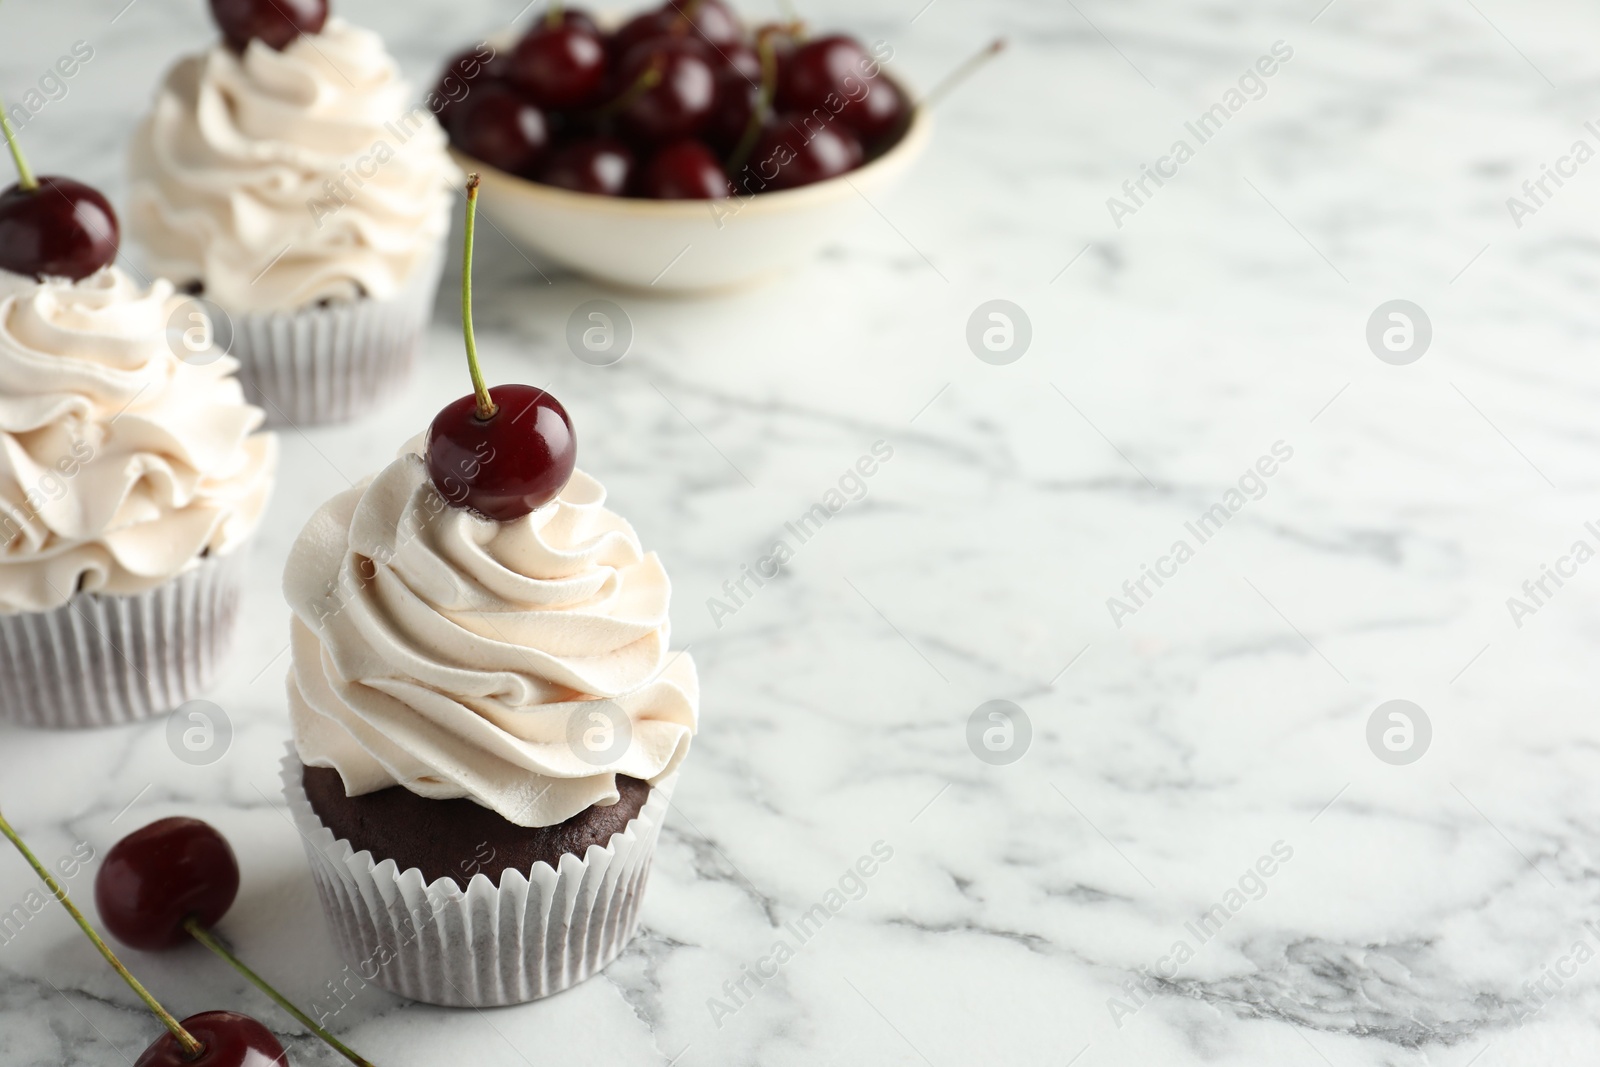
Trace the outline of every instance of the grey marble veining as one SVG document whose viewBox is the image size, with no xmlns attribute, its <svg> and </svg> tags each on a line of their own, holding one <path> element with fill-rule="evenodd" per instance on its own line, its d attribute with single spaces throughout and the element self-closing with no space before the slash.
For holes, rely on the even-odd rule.
<svg viewBox="0 0 1600 1067">
<path fill-rule="evenodd" d="M 1013 48 L 941 107 L 932 150 L 901 188 L 867 206 L 822 258 L 770 287 L 695 301 L 603 292 L 481 236 L 478 331 L 492 376 L 550 385 L 573 412 L 589 469 L 673 574 L 675 643 L 693 648 L 705 681 L 703 723 L 665 830 L 637 942 L 605 975 L 548 1002 L 480 1014 L 415 1006 L 349 979 L 332 951 L 297 839 L 277 800 L 287 616 L 276 585 L 289 542 L 320 501 L 382 463 L 465 383 L 448 279 L 420 378 L 392 407 L 356 427 L 284 436 L 283 478 L 257 544 L 244 633 L 215 700 L 235 730 L 225 758 L 199 768 L 174 758 L 162 723 L 84 737 L 0 730 L 0 803 L 49 861 L 173 812 L 211 819 L 239 846 L 245 888 L 222 929 L 248 959 L 380 1064 L 1128 1064 L 1539 1065 L 1592 1060 L 1600 1005 L 1600 730 L 1590 712 L 1598 566 L 1583 565 L 1518 618 L 1509 607 L 1599 521 L 1598 162 L 1577 163 L 1518 220 L 1507 203 L 1593 134 L 1600 93 L 1589 51 L 1600 17 L 1576 2 L 1086 2 L 804 3 L 810 21 L 893 42 L 899 71 L 924 86 L 997 33 Z M 196 0 L 0 5 L 0 94 L 16 99 L 80 39 L 95 56 L 21 132 L 37 170 L 74 173 L 122 196 L 124 139 L 166 62 L 210 37 Z M 53 904 L 0 943 L 0 1064 L 97 1065 L 131 1061 L 156 1028 Z M 383 32 L 414 78 L 427 79 L 448 48 L 503 27 L 520 3 L 351 3 L 338 10 Z M 197 949 L 129 961 L 176 1012 L 239 1006 L 278 1026 L 298 1064 L 337 1061 Z M 766 586 L 718 619 L 707 605 L 879 440 L 894 455 Z M 565 350 L 566 316 L 595 295 L 622 303 L 637 331 L 633 352 L 613 368 L 588 367 Z M 1018 362 L 992 367 L 967 348 L 967 317 L 996 297 L 1025 309 L 1034 341 Z M 1379 361 L 1364 338 L 1374 308 L 1413 300 L 1432 320 L 1432 347 L 1405 367 Z M 1368 748 L 1368 717 L 1391 698 L 1424 708 L 1433 736 L 1422 759 L 1396 767 Z M 990 699 L 1016 702 L 1032 724 L 1024 758 L 992 766 L 968 748 L 968 716 Z M 1186 130 L 1281 41 L 1293 54 L 1203 143 Z M 790 927 L 880 841 L 893 855 L 805 939 Z M 1292 452 L 1209 538 L 1188 529 L 1281 442 Z M 1117 219 L 1106 203 L 1185 138 L 1193 154 Z M 30 872 L 0 861 L 0 909 L 28 900 Z M 1173 574 L 1128 601 L 1147 565 Z"/>
</svg>

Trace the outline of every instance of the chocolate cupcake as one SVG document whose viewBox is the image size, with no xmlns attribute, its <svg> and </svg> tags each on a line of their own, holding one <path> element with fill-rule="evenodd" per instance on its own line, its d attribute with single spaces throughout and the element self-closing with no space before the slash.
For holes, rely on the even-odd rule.
<svg viewBox="0 0 1600 1067">
<path fill-rule="evenodd" d="M 432 310 L 459 172 L 448 156 L 444 134 L 431 111 L 416 104 L 379 36 L 335 17 L 273 42 L 229 36 L 201 54 L 183 58 L 170 69 L 132 142 L 129 227 L 155 271 L 198 292 L 225 312 L 247 398 L 263 407 L 270 423 L 304 425 L 347 421 L 390 398 L 410 377 Z"/>
<path fill-rule="evenodd" d="M 232 643 L 249 543 L 268 501 L 276 463 L 276 440 L 259 432 L 262 412 L 244 403 L 232 360 L 203 345 L 179 359 L 168 326 L 185 308 L 166 280 L 142 286 L 111 265 L 80 279 L 27 277 L 0 270 L 0 719 L 36 727 L 79 728 L 123 724 L 173 710 L 209 687 Z"/>
<path fill-rule="evenodd" d="M 296 751 L 284 761 L 284 784 L 341 952 L 366 978 L 413 999 L 463 1007 L 517 1003 L 559 991 L 599 970 L 620 952 L 634 931 L 639 900 L 672 786 L 696 725 L 698 684 L 691 659 L 668 652 L 668 582 L 657 556 L 643 552 L 631 526 L 604 507 L 604 491 L 589 475 L 575 471 L 554 501 L 518 519 L 501 522 L 449 504 L 431 478 L 418 441 L 371 481 L 337 496 L 314 516 L 290 553 L 284 588 L 294 611 L 289 699 Z"/>
<path fill-rule="evenodd" d="M 292 609 L 289 696 L 295 751 L 284 761 L 283 782 L 341 952 L 362 977 L 420 1001 L 474 1007 L 516 1003 L 558 992 L 607 965 L 628 942 L 673 783 L 697 724 L 698 679 L 688 655 L 669 653 L 669 582 L 657 556 L 644 552 L 631 526 L 607 508 L 600 483 L 577 469 L 571 419 L 549 393 L 524 385 L 485 387 L 477 365 L 468 285 L 463 287 L 464 333 L 474 392 L 452 403 L 376 477 L 335 497 L 314 515 L 290 552 L 284 589 Z M 467 181 L 466 268 L 469 281 L 478 180 Z"/>
</svg>

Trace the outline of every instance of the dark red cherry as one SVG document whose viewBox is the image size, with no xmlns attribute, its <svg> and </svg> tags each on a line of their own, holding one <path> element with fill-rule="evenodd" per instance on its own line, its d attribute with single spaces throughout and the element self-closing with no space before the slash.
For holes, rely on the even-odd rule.
<svg viewBox="0 0 1600 1067">
<path fill-rule="evenodd" d="M 641 13 L 622 25 L 607 41 L 608 50 L 613 59 L 621 62 L 638 44 L 663 38 L 682 37 L 687 31 L 687 23 L 680 19 L 673 10 L 663 9 Z"/>
<path fill-rule="evenodd" d="M 183 925 L 191 916 L 209 929 L 229 910 L 238 892 L 240 877 L 235 853 L 219 832 L 203 821 L 175 816 L 157 821 L 123 838 L 107 854 L 95 878 L 95 901 L 105 927 L 124 945 L 148 951 L 174 948 L 191 940 Z"/>
<path fill-rule="evenodd" d="M 651 68 L 659 72 L 659 82 L 640 92 L 626 90 L 627 102 L 618 115 L 618 123 L 625 133 L 641 141 L 657 144 L 695 135 L 709 120 L 714 102 L 715 82 L 711 67 L 692 47 L 679 42 L 662 42 L 659 47 L 647 50 L 635 49 L 624 63 L 619 83 L 633 87 Z"/>
<path fill-rule="evenodd" d="M 762 64 L 758 53 L 752 45 L 742 42 L 736 42 L 723 46 L 712 54 L 713 72 L 720 78 L 725 72 L 740 76 L 748 83 L 760 84 L 762 76 Z"/>
<path fill-rule="evenodd" d="M 838 122 L 822 123 L 803 113 L 787 113 L 780 116 L 765 128 L 747 166 L 774 190 L 791 189 L 836 177 L 860 166 L 864 155 L 863 147 L 853 132 Z"/>
<path fill-rule="evenodd" d="M 742 43 L 729 46 L 713 62 L 715 84 L 712 114 L 703 132 L 705 139 L 720 151 L 728 153 L 739 143 L 761 98 L 762 70 L 759 56 L 753 47 Z"/>
<path fill-rule="evenodd" d="M 635 157 L 626 144 L 616 138 L 600 135 L 573 141 L 552 152 L 538 179 L 545 184 L 597 195 L 622 196 L 629 186 L 635 167 Z"/>
<path fill-rule="evenodd" d="M 302 34 L 314 34 L 322 31 L 328 15 L 328 0 L 210 0 L 211 12 L 227 43 L 237 51 L 243 51 L 251 40 L 260 40 L 269 47 L 281 51 Z"/>
<path fill-rule="evenodd" d="M 435 100 L 430 101 L 439 123 L 448 130 L 456 107 L 478 88 L 498 80 L 498 71 L 503 65 L 503 58 L 495 56 L 491 48 L 481 45 L 477 48 L 460 52 L 449 61 L 434 88 Z"/>
<path fill-rule="evenodd" d="M 684 140 L 667 145 L 659 150 L 645 166 L 640 179 L 640 192 L 644 197 L 668 200 L 697 199 L 720 199 L 730 195 L 729 183 L 720 161 L 705 144 L 694 140 Z"/>
<path fill-rule="evenodd" d="M 120 230 L 116 214 L 104 196 L 91 187 L 68 178 L 47 176 L 38 179 L 36 188 L 29 190 L 17 183 L 0 194 L 0 270 L 35 277 L 62 277 L 77 281 L 114 262 L 120 245 Z"/>
<path fill-rule="evenodd" d="M 571 23 L 551 27 L 541 20 L 517 44 L 509 59 L 508 77 L 533 103 L 548 109 L 576 108 L 589 104 L 598 94 L 606 80 L 606 51 L 599 37 Z"/>
<path fill-rule="evenodd" d="M 189 1057 L 171 1032 L 165 1033 L 145 1050 L 136 1062 L 134 1067 L 289 1067 L 289 1059 L 280 1042 L 264 1025 L 252 1018 L 232 1011 L 208 1011 L 182 1020 L 182 1026 L 202 1044 L 203 1049 L 197 1056 Z"/>
<path fill-rule="evenodd" d="M 450 129 L 452 143 L 465 154 L 503 171 L 520 174 L 530 173 L 540 164 L 549 147 L 550 133 L 545 113 L 506 85 L 484 85 L 454 108 Z"/>
<path fill-rule="evenodd" d="M 555 499 L 575 470 L 576 446 L 571 422 L 561 403 L 545 391 L 528 385 L 510 384 L 491 387 L 488 392 L 496 410 L 487 420 L 478 417 L 478 397 L 471 393 L 444 407 L 430 425 L 426 448 L 426 462 L 434 487 L 451 504 L 502 522 L 517 520 Z"/>
<path fill-rule="evenodd" d="M 722 0 L 668 0 L 667 9 L 675 13 L 687 23 L 693 35 L 721 49 L 742 42 L 744 38 L 743 29 L 738 18 Z"/>
<path fill-rule="evenodd" d="M 846 106 L 841 115 L 842 119 L 867 141 L 875 141 L 894 132 L 904 124 L 909 114 L 909 104 L 905 96 L 889 78 L 882 76 L 865 83 L 868 90 L 863 98 Z"/>
<path fill-rule="evenodd" d="M 727 77 L 719 76 L 713 113 L 702 131 L 703 138 L 723 154 L 731 153 L 740 142 L 761 102 L 761 90 L 759 84 L 751 84 L 739 76 Z"/>
<path fill-rule="evenodd" d="M 811 40 L 797 48 L 786 65 L 779 84 L 778 101 L 783 109 L 809 111 L 828 108 L 830 94 L 842 101 L 860 95 L 859 84 L 877 71 L 876 65 L 859 42 L 844 35 L 832 35 Z"/>
<path fill-rule="evenodd" d="M 792 57 L 784 64 L 779 83 L 778 102 L 781 109 L 811 113 L 836 114 L 864 137 L 875 138 L 889 132 L 902 121 L 908 108 L 903 95 L 881 73 L 881 66 L 856 39 L 836 34 L 810 41 L 796 49 Z"/>
</svg>

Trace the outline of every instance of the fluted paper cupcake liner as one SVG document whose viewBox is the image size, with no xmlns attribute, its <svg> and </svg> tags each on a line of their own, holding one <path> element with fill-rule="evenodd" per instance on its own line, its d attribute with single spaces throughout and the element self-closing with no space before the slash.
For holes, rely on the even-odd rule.
<svg viewBox="0 0 1600 1067">
<path fill-rule="evenodd" d="M 282 765 L 282 783 L 340 954 L 357 975 L 402 996 L 442 1006 L 483 1008 L 521 1003 L 558 993 L 601 971 L 623 951 L 636 930 L 641 900 L 677 773 L 653 787 L 639 814 L 604 847 L 591 845 L 584 856 L 565 854 L 556 869 L 541 860 L 530 872 L 504 871 L 498 887 L 484 874 L 476 874 L 465 891 L 450 877 L 425 884 L 421 869 L 400 870 L 393 859 L 376 860 L 370 851 L 356 852 L 349 840 L 337 839 L 313 811 L 302 786 L 303 766 L 292 746 Z"/>
<path fill-rule="evenodd" d="M 226 555 L 204 559 L 197 567 L 143 593 L 127 596 L 82 593 L 52 611 L 0 614 L 0 718 L 28 726 L 52 728 L 88 728 L 129 723 L 171 711 L 209 688 L 231 644 L 242 589 L 246 546 L 240 546 Z"/>
<path fill-rule="evenodd" d="M 380 405 L 409 382 L 431 314 L 444 260 L 442 245 L 399 295 L 387 300 L 361 299 L 290 311 L 231 313 L 232 341 L 229 351 L 240 363 L 238 375 L 248 401 L 265 409 L 267 425 L 307 426 L 348 421 Z"/>
</svg>

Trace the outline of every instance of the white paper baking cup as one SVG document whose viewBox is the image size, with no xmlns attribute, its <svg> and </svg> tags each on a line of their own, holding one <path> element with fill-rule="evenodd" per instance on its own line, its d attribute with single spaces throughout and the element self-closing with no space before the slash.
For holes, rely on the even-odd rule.
<svg viewBox="0 0 1600 1067">
<path fill-rule="evenodd" d="M 636 931 L 640 903 L 677 773 L 655 785 L 638 815 L 604 847 L 592 844 L 582 858 L 569 852 L 555 869 L 541 860 L 530 872 L 504 871 L 498 889 L 485 874 L 476 874 L 465 891 L 450 877 L 426 884 L 418 867 L 401 872 L 393 859 L 376 862 L 370 851 L 356 852 L 348 840 L 336 838 L 313 811 L 302 786 L 303 766 L 291 745 L 280 772 L 290 810 L 301 836 L 338 950 L 355 974 L 400 995 L 436 1005 L 481 1008 L 522 1003 L 558 993 L 601 971 L 621 953 Z"/>
<path fill-rule="evenodd" d="M 305 426 L 345 422 L 384 403 L 409 382 L 431 314 L 444 262 L 443 241 L 438 249 L 397 296 L 387 300 L 361 299 L 288 311 L 229 313 L 233 333 L 229 353 L 239 361 L 238 375 L 248 402 L 264 408 L 267 426 Z"/>
<path fill-rule="evenodd" d="M 246 544 L 222 556 L 205 558 L 198 566 L 144 593 L 126 596 L 81 593 L 53 611 L 0 614 L 0 718 L 27 726 L 68 729 L 121 725 L 169 712 L 210 687 L 231 644 L 242 591 Z"/>
</svg>

